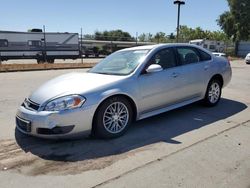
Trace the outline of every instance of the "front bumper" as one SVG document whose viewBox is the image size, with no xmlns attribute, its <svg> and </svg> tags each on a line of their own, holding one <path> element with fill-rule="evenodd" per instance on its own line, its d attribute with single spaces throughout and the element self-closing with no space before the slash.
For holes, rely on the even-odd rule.
<svg viewBox="0 0 250 188">
<path fill-rule="evenodd" d="M 245 59 L 246 64 L 250 64 L 250 59 Z"/>
<path fill-rule="evenodd" d="M 17 129 L 23 133 L 34 136 L 45 138 L 62 138 L 71 137 L 75 135 L 84 134 L 90 134 L 92 127 L 92 122 L 95 111 L 98 106 L 92 105 L 94 106 L 83 107 L 78 109 L 62 111 L 63 112 L 34 111 L 27 109 L 21 105 L 19 108 L 16 115 L 16 125 Z"/>
</svg>

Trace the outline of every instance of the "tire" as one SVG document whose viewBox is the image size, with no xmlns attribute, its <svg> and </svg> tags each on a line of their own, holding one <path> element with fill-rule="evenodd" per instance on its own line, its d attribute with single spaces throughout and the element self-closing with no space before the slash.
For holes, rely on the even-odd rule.
<svg viewBox="0 0 250 188">
<path fill-rule="evenodd" d="M 40 64 L 44 64 L 44 61 L 41 59 L 37 59 L 37 63 Z"/>
<path fill-rule="evenodd" d="M 46 61 L 50 64 L 53 64 L 54 63 L 54 59 L 50 59 Z"/>
<path fill-rule="evenodd" d="M 113 97 L 104 101 L 97 110 L 97 112 L 95 115 L 94 119 L 93 130 L 94 136 L 101 138 L 114 138 L 122 136 L 127 130 L 132 121 L 133 111 L 130 103 L 126 98 L 122 97 Z"/>
<path fill-rule="evenodd" d="M 205 97 L 203 100 L 204 104 L 207 106 L 212 107 L 217 105 L 221 98 L 222 88 L 222 84 L 219 80 L 215 79 L 214 79 L 210 81 L 208 85 Z"/>
</svg>

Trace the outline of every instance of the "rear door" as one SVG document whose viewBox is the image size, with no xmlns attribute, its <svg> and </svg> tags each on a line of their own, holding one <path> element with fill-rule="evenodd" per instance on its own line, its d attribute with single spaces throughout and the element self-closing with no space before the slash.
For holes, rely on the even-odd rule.
<svg viewBox="0 0 250 188">
<path fill-rule="evenodd" d="M 177 54 L 181 65 L 182 70 L 183 86 L 183 92 L 185 92 L 185 96 L 184 100 L 188 100 L 194 98 L 203 96 L 207 86 L 207 82 L 210 76 L 209 71 L 211 64 L 212 59 L 210 55 L 203 51 L 197 48 L 186 46 L 182 47 L 176 47 Z"/>
</svg>

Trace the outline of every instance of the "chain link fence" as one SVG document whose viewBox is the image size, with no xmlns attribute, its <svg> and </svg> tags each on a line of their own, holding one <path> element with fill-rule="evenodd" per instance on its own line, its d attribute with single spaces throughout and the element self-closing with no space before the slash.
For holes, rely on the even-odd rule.
<svg viewBox="0 0 250 188">
<path fill-rule="evenodd" d="M 141 41 L 139 36 L 133 37 L 122 37 L 108 36 L 104 36 L 98 35 L 100 36 L 92 35 L 84 35 L 83 34 L 81 43 L 82 49 L 83 54 L 85 54 L 85 57 L 89 57 L 91 54 L 95 56 L 102 55 L 107 55 L 121 49 L 126 48 L 137 46 L 146 45 L 158 44 L 163 43 L 176 43 L 176 39 L 164 38 L 151 37 L 146 37 L 142 40 Z M 228 41 L 213 41 L 223 44 L 223 49 L 218 52 L 223 52 L 228 56 L 236 56 L 235 43 L 227 40 Z M 179 38 L 177 43 L 188 43 L 191 41 L 190 40 Z"/>
</svg>

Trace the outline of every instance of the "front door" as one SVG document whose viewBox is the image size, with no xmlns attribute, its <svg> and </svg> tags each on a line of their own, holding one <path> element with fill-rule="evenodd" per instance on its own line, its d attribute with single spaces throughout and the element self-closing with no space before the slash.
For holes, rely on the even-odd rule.
<svg viewBox="0 0 250 188">
<path fill-rule="evenodd" d="M 181 93 L 182 87 L 182 82 L 180 66 L 177 66 L 177 62 L 175 54 L 175 50 L 172 48 L 168 48 L 161 50 L 155 54 L 148 65 L 145 69 L 152 64 L 156 64 L 160 65 L 163 69 L 162 71 L 151 73 L 147 73 L 145 70 L 139 77 L 138 82 L 140 93 L 140 111 L 142 111 L 142 114 L 145 113 L 162 108 L 163 107 L 168 106 L 179 101 L 183 94 Z"/>
</svg>

